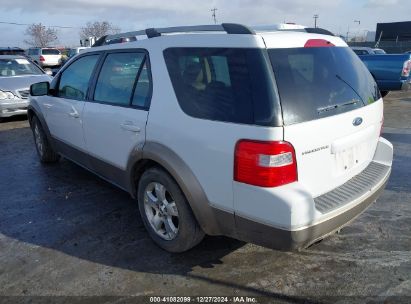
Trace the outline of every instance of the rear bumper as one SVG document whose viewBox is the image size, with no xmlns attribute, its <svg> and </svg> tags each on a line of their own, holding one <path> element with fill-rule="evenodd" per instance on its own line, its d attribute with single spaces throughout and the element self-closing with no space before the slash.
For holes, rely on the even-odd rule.
<svg viewBox="0 0 411 304">
<path fill-rule="evenodd" d="M 29 104 L 28 100 L 21 99 L 23 100 L 16 100 L 9 102 L 4 102 L 0 103 L 0 117 L 10 117 L 16 115 L 23 115 L 27 113 L 27 108 Z"/>
<path fill-rule="evenodd" d="M 329 192 L 328 201 L 327 203 L 327 194 L 323 195 L 321 203 L 324 208 L 324 204 L 330 206 L 320 218 L 314 219 L 312 223 L 295 229 L 285 229 L 272 226 L 237 215 L 235 219 L 238 238 L 245 241 L 255 243 L 267 247 L 283 250 L 290 250 L 306 247 L 332 234 L 351 222 L 363 212 L 379 197 L 388 181 L 391 171 L 393 149 L 391 144 L 384 139 L 380 139 L 374 158 L 369 167 L 376 163 L 379 171 L 369 180 L 370 170 L 376 170 L 375 166 L 368 170 L 366 169 L 345 184 Z M 350 182 L 356 189 L 363 181 L 372 183 L 360 189 L 360 191 L 350 193 Z M 343 196 L 344 192 L 349 194 Z M 317 205 L 316 199 L 314 199 L 316 205 Z M 318 211 L 319 206 L 316 207 Z"/>
<path fill-rule="evenodd" d="M 47 62 L 41 62 L 40 65 L 42 67 L 54 67 L 59 66 L 63 63 L 61 61 L 57 62 L 49 62 L 45 61 Z"/>
<path fill-rule="evenodd" d="M 245 241 L 251 242 L 263 246 L 275 249 L 286 250 L 292 250 L 300 248 L 304 248 L 334 233 L 351 222 L 369 207 L 380 195 L 384 189 L 388 179 L 376 190 L 376 191 L 352 208 L 336 216 L 318 224 L 304 228 L 299 230 L 291 231 L 275 228 L 245 219 L 246 218 L 237 217 L 236 221 L 239 229 L 243 232 L 240 238 Z"/>
</svg>

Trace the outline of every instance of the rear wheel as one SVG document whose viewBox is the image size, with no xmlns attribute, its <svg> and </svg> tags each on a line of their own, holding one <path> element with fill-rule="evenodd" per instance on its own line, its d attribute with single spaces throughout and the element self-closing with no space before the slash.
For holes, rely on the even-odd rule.
<svg viewBox="0 0 411 304">
<path fill-rule="evenodd" d="M 386 97 L 384 96 L 388 95 L 389 91 L 380 91 L 382 97 Z"/>
<path fill-rule="evenodd" d="M 158 246 L 170 252 L 183 252 L 188 250 L 200 243 L 204 236 L 204 232 L 202 231 L 195 218 L 182 191 L 172 177 L 162 169 L 154 167 L 144 172 L 139 182 L 138 189 L 138 201 L 140 213 L 145 226 L 150 236 Z"/>
<path fill-rule="evenodd" d="M 36 149 L 39 156 L 41 162 L 46 163 L 53 163 L 58 161 L 59 159 L 59 155 L 55 152 L 51 146 L 43 129 L 41 124 L 36 116 L 35 115 L 32 119 L 32 123 L 31 123 Z"/>
</svg>

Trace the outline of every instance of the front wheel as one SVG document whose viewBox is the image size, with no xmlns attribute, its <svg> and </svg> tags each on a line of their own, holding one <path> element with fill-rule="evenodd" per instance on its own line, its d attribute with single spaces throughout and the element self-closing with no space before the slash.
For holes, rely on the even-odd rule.
<svg viewBox="0 0 411 304">
<path fill-rule="evenodd" d="M 37 152 L 42 163 L 53 163 L 58 161 L 59 159 L 59 155 L 55 152 L 51 146 L 43 129 L 41 124 L 36 116 L 35 115 L 32 119 L 32 123 L 31 123 L 34 140 Z"/>
<path fill-rule="evenodd" d="M 166 172 L 159 168 L 153 167 L 144 172 L 139 182 L 138 189 L 138 203 L 141 216 L 145 226 L 150 236 L 158 246 L 170 252 L 183 252 L 188 250 L 200 243 L 204 236 L 204 233 L 198 224 L 191 210 L 185 197 L 180 188 L 171 176 Z"/>
</svg>

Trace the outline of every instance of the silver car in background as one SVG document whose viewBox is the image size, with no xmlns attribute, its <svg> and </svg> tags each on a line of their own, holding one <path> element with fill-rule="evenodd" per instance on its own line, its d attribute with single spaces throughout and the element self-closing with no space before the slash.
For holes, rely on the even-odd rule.
<svg viewBox="0 0 411 304">
<path fill-rule="evenodd" d="M 40 68 L 31 62 L 25 57 L 17 55 L 0 55 L 0 122 L 2 118 L 17 115 L 26 114 L 29 101 L 28 99 L 29 95 L 29 89 L 31 84 L 43 81 L 51 81 L 52 78 L 48 75 Z"/>
</svg>

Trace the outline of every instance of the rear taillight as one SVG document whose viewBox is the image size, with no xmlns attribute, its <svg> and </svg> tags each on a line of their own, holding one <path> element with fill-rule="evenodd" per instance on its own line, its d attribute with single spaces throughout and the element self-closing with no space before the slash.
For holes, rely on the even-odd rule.
<svg viewBox="0 0 411 304">
<path fill-rule="evenodd" d="M 404 62 L 401 76 L 404 77 L 409 77 L 411 70 L 411 60 L 408 60 Z"/>
<path fill-rule="evenodd" d="M 263 187 L 275 187 L 298 181 L 297 170 L 297 166 L 294 148 L 290 143 L 281 141 L 272 142 L 266 141 L 240 140 L 237 144 L 235 150 L 234 180 L 238 182 Z"/>
<path fill-rule="evenodd" d="M 40 56 L 39 60 L 43 62 L 44 60 L 45 62 L 45 58 L 42 56 Z"/>
</svg>

